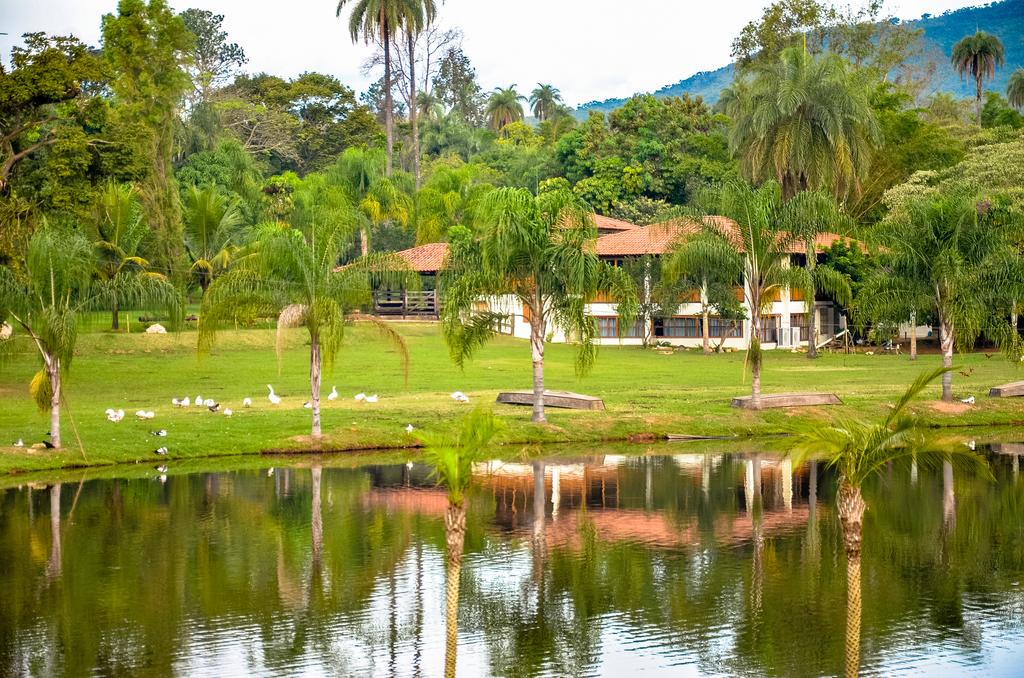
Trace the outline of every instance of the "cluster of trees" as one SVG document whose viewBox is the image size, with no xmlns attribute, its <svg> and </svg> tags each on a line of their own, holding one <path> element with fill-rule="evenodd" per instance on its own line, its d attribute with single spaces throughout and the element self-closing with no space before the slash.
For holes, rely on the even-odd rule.
<svg viewBox="0 0 1024 678">
<path fill-rule="evenodd" d="M 857 14 L 839 14 L 816 0 L 780 0 L 736 40 L 737 78 L 714 108 L 698 98 L 633 97 L 616 111 L 577 121 L 554 85 L 539 83 L 526 98 L 512 85 L 485 92 L 456 31 L 440 26 L 433 0 L 376 0 L 336 5 L 351 37 L 380 47 L 366 68 L 384 73 L 361 97 L 331 75 L 309 72 L 292 79 L 241 72 L 246 54 L 222 29 L 223 17 L 197 8 L 174 14 L 164 0 L 120 0 L 116 12 L 103 17 L 100 50 L 68 37 L 29 34 L 0 75 L 0 251 L 5 293 L 1 306 L 32 327 L 50 384 L 38 397 L 59 398 L 52 367 L 69 361 L 66 332 L 42 328 L 70 309 L 107 307 L 116 330 L 121 310 L 142 303 L 164 305 L 174 319 L 190 295 L 201 295 L 209 313 L 228 303 L 212 289 L 246 293 L 256 315 L 301 305 L 289 318 L 308 326 L 314 346 L 323 338 L 328 357 L 336 344 L 339 318 L 359 304 L 387 252 L 422 243 L 451 239 L 459 270 L 476 272 L 450 284 L 464 311 L 470 294 L 502 286 L 535 310 L 542 357 L 545 319 L 559 319 L 582 340 L 581 366 L 588 364 L 590 331 L 571 299 L 614 286 L 624 302 L 639 286 L 604 270 L 582 242 L 595 234 L 584 215 L 591 210 L 647 225 L 687 210 L 730 215 L 744 228 L 744 258 L 709 235 L 676 255 L 665 279 L 699 290 L 707 308 L 726 314 L 724 272 L 741 270 L 753 289 L 747 303 L 756 314 L 783 284 L 831 295 L 877 328 L 913 319 L 939 325 L 947 363 L 955 345 L 969 346 L 981 333 L 1018 352 L 1021 344 L 1015 325 L 1024 293 L 1020 260 L 1021 236 L 1024 70 L 1015 71 L 1005 98 L 983 86 L 1004 60 L 1000 41 L 980 31 L 956 44 L 949 66 L 977 83 L 973 109 L 946 95 L 923 96 L 923 75 L 910 66 L 920 35 L 881 15 L 880 2 Z M 868 264 L 847 252 L 832 252 L 826 265 L 776 271 L 783 226 L 788 239 L 810 243 L 818 231 L 835 229 L 883 246 Z M 254 284 L 258 273 L 285 280 L 299 271 L 326 286 L 270 298 Z M 447 320 L 455 356 L 464 357 L 483 338 Z M 334 266 L 357 262 L 346 269 L 356 289 L 328 285 Z M 303 263 L 285 265 L 279 245 Z M 571 278 L 549 267 L 576 266 Z M 316 294 L 334 295 L 330 310 Z M 626 314 L 652 312 L 641 303 Z M 513 251 L 534 262 L 526 268 Z"/>
</svg>

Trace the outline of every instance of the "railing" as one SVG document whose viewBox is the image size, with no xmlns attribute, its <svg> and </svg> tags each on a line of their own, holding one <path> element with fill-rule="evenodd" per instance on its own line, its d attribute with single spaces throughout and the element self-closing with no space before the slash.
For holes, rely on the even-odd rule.
<svg viewBox="0 0 1024 678">
<path fill-rule="evenodd" d="M 376 315 L 427 316 L 439 317 L 440 305 L 436 290 L 426 291 L 378 290 L 373 293 L 373 310 Z"/>
</svg>

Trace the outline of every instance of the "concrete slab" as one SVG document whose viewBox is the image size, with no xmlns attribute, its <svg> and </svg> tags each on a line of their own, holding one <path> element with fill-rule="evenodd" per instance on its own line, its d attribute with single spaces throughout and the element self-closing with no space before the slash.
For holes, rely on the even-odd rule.
<svg viewBox="0 0 1024 678">
<path fill-rule="evenodd" d="M 1024 381 L 1017 381 L 993 387 L 989 393 L 989 397 L 1007 397 L 1024 396 Z"/>
<path fill-rule="evenodd" d="M 550 407 L 585 410 L 604 410 L 605 406 L 602 399 L 572 392 L 544 390 L 544 403 L 546 407 Z M 506 391 L 498 394 L 496 402 L 504 404 L 532 406 L 534 402 L 533 390 Z"/>
<path fill-rule="evenodd" d="M 839 405 L 843 403 L 836 394 L 829 393 L 777 393 L 773 394 L 761 394 L 760 409 L 799 407 L 827 405 Z M 746 409 L 755 409 L 752 402 L 751 396 L 735 397 L 731 403 L 732 407 Z"/>
</svg>

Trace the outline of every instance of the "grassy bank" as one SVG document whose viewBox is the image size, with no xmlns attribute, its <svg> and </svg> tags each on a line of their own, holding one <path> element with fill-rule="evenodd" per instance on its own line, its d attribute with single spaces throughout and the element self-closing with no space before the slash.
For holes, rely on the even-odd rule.
<svg viewBox="0 0 1024 678">
<path fill-rule="evenodd" d="M 172 460 L 273 451 L 310 451 L 308 397 L 308 351 L 302 331 L 291 332 L 280 367 L 273 353 L 274 332 L 265 329 L 224 332 L 211 355 L 196 356 L 194 332 L 171 335 L 88 333 L 81 337 L 67 390 L 69 416 L 64 416 L 65 451 L 18 449 L 9 445 L 20 437 L 28 444 L 42 440 L 49 423 L 27 396 L 27 384 L 38 364 L 26 343 L 3 359 L 0 376 L 0 473 L 72 466 L 155 461 L 152 449 L 165 444 Z M 594 372 L 579 380 L 573 373 L 572 347 L 552 344 L 547 350 L 548 388 L 575 390 L 604 398 L 607 412 L 549 411 L 550 426 L 530 426 L 528 408 L 496 406 L 496 412 L 509 424 L 502 437 L 505 442 L 574 442 L 619 439 L 645 434 L 758 435 L 783 431 L 793 417 L 826 417 L 826 408 L 795 411 L 740 412 L 729 407 L 729 399 L 749 390 L 741 353 L 706 357 L 692 351 L 666 355 L 630 347 L 602 347 Z M 352 327 L 332 372 L 326 373 L 324 395 L 336 384 L 341 398 L 324 404 L 322 451 L 408 446 L 416 441 L 403 430 L 408 423 L 423 431 L 447 426 L 469 407 L 450 400 L 449 393 L 461 389 L 475 402 L 492 402 L 498 391 L 531 386 L 529 348 L 525 341 L 502 337 L 483 349 L 462 373 L 452 365 L 435 325 L 399 324 L 412 354 L 407 385 L 396 354 L 368 328 Z M 828 390 L 839 394 L 846 404 L 830 411 L 861 414 L 880 413 L 917 374 L 938 364 L 938 355 L 923 356 L 915 363 L 897 356 L 826 355 L 813 362 L 789 352 L 769 352 L 765 360 L 764 391 Z M 1024 422 L 1024 403 L 1011 399 L 995 400 L 984 395 L 993 384 L 1024 378 L 1024 372 L 997 355 L 990 358 L 980 353 L 958 357 L 954 383 L 957 396 L 976 395 L 976 406 L 938 404 L 939 386 L 933 386 L 916 408 L 937 425 L 994 425 Z M 212 398 L 236 411 L 231 419 L 199 408 L 178 409 L 171 406 L 171 397 Z M 125 421 L 108 423 L 103 412 L 109 407 L 126 409 Z M 271 407 L 266 398 L 268 382 L 285 398 L 281 405 Z M 360 391 L 381 396 L 376 404 L 357 403 L 352 396 Z M 133 415 L 138 408 L 155 410 L 154 421 L 138 421 Z M 166 438 L 151 437 L 149 431 L 162 428 L 170 432 Z M 246 395 L 255 401 L 251 410 L 240 407 Z"/>
</svg>

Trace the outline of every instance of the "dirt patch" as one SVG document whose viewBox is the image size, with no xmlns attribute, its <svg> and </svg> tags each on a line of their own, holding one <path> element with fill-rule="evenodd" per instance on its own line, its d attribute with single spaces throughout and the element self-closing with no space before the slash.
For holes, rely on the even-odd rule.
<svg viewBox="0 0 1024 678">
<path fill-rule="evenodd" d="M 965 403 L 938 401 L 930 404 L 930 408 L 935 412 L 943 414 L 962 414 L 970 410 L 972 406 Z"/>
</svg>

